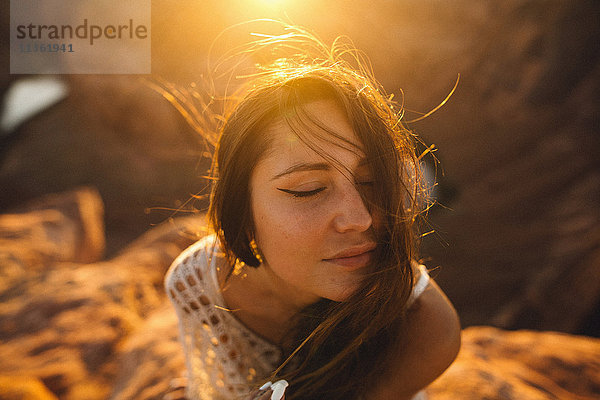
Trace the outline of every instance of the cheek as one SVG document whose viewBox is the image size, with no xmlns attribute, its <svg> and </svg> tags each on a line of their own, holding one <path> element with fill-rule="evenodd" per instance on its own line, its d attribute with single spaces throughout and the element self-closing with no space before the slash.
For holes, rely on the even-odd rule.
<svg viewBox="0 0 600 400">
<path fill-rule="evenodd" d="M 299 257 L 303 255 L 307 256 L 319 253 L 319 244 L 323 244 L 324 221 L 319 216 L 314 207 L 302 207 L 296 204 L 290 204 L 283 199 L 267 199 L 257 194 L 253 207 L 253 211 L 256 239 L 264 254 L 272 260 L 284 257 Z"/>
<path fill-rule="evenodd" d="M 257 239 L 261 241 L 261 246 L 272 247 L 276 245 L 288 247 L 297 247 L 315 235 L 316 225 L 310 222 L 311 218 L 300 213 L 296 212 L 290 212 L 290 210 L 273 205 L 266 210 L 258 210 L 255 214 L 255 224 Z"/>
<path fill-rule="evenodd" d="M 374 232 L 381 234 L 384 230 L 386 221 L 382 211 L 378 210 L 371 213 L 372 219 L 372 225 Z"/>
</svg>

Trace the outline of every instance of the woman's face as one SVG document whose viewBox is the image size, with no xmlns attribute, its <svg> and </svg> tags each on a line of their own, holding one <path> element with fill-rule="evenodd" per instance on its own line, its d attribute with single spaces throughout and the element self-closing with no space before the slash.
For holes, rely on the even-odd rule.
<svg viewBox="0 0 600 400">
<path fill-rule="evenodd" d="M 321 131 L 327 137 L 345 148 L 321 139 L 314 138 L 314 145 L 337 162 L 332 164 L 297 138 L 284 121 L 275 121 L 265 132 L 272 140 L 272 145 L 254 169 L 251 178 L 251 203 L 255 227 L 255 240 L 265 262 L 260 268 L 265 268 L 280 285 L 279 289 L 294 301 L 307 305 L 323 298 L 343 302 L 357 287 L 370 261 L 375 247 L 372 217 L 366 207 L 357 189 L 359 185 L 371 185 L 372 177 L 360 143 L 341 109 L 333 101 L 319 100 L 304 105 L 304 110 L 320 123 L 355 145 L 355 149 L 349 150 L 347 145 Z M 312 126 L 315 131 L 321 128 Z"/>
</svg>

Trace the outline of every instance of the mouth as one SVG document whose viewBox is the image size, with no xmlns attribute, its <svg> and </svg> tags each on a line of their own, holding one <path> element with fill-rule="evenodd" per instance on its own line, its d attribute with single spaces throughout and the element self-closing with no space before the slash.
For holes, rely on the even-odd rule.
<svg viewBox="0 0 600 400">
<path fill-rule="evenodd" d="M 344 250 L 334 255 L 333 257 L 324 259 L 323 261 L 341 266 L 350 269 L 357 269 L 365 267 L 370 263 L 376 244 L 374 243 L 368 243 L 352 247 Z"/>
</svg>

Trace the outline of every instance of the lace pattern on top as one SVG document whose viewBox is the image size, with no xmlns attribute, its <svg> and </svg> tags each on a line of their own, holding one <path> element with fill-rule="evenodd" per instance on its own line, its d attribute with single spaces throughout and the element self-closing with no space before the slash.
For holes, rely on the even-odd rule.
<svg viewBox="0 0 600 400">
<path fill-rule="evenodd" d="M 180 337 L 185 355 L 188 373 L 188 385 L 186 395 L 189 400 L 219 400 L 242 399 L 248 396 L 251 390 L 265 381 L 282 361 L 282 354 L 279 348 L 251 331 L 228 311 L 220 290 L 217 274 L 217 260 L 220 251 L 216 243 L 216 237 L 212 235 L 200 240 L 187 249 L 174 261 L 165 278 L 165 285 L 168 295 L 176 310 L 179 319 Z M 418 265 L 419 273 L 408 304 L 412 304 L 423 291 L 430 280 L 424 265 Z"/>
<path fill-rule="evenodd" d="M 278 367 L 282 356 L 279 348 L 263 339 L 248 329 L 227 310 L 219 288 L 216 265 L 218 254 L 214 236 L 208 236 L 193 245 L 182 253 L 174 262 L 165 279 L 165 285 L 169 296 L 178 314 L 180 326 L 180 336 L 186 358 L 189 382 L 186 395 L 189 399 L 214 400 L 244 398 L 256 384 L 265 380 Z"/>
</svg>

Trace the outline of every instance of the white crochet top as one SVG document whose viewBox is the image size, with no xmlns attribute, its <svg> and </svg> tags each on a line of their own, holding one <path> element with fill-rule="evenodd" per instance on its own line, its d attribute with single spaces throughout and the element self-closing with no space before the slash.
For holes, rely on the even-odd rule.
<svg viewBox="0 0 600 400">
<path fill-rule="evenodd" d="M 228 311 L 220 290 L 216 266 L 220 251 L 216 243 L 216 237 L 212 235 L 200 240 L 181 253 L 171 266 L 165 278 L 165 287 L 179 317 L 180 337 L 185 355 L 188 373 L 188 384 L 186 396 L 189 400 L 222 400 L 245 399 L 252 389 L 265 382 L 282 361 L 282 352 L 277 346 L 260 337 L 235 318 L 232 312 Z M 420 274 L 413 289 L 410 302 L 414 301 L 424 290 L 430 280 L 424 266 L 419 266 Z"/>
</svg>

